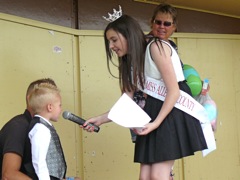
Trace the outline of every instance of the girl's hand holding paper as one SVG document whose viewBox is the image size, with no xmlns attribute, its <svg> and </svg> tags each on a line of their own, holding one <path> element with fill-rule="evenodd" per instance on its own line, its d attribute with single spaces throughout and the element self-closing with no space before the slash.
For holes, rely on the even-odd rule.
<svg viewBox="0 0 240 180">
<path fill-rule="evenodd" d="M 117 124 L 118 124 L 124 127 L 134 129 L 140 132 L 141 132 L 141 129 L 144 128 L 145 125 L 148 124 L 151 119 L 145 112 L 145 111 L 136 104 L 128 95 L 124 93 L 114 105 L 111 109 L 108 115 L 109 120 L 110 119 Z"/>
</svg>

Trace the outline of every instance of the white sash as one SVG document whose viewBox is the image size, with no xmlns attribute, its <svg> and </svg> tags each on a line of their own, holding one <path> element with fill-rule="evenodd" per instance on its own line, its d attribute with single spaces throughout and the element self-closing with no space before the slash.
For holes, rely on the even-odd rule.
<svg viewBox="0 0 240 180">
<path fill-rule="evenodd" d="M 208 149 L 201 151 L 203 152 L 203 156 L 205 156 L 212 151 L 216 149 L 216 144 L 210 121 L 209 121 L 207 112 L 204 107 L 188 94 L 181 90 L 180 91 L 180 96 L 175 105 L 174 106 L 179 109 L 194 117 L 200 121 L 204 135 L 208 148 Z M 166 87 L 163 81 L 154 79 L 150 77 L 145 77 L 144 91 L 139 84 L 138 88 L 145 93 L 149 95 L 162 101 L 164 101 L 167 93 Z"/>
</svg>

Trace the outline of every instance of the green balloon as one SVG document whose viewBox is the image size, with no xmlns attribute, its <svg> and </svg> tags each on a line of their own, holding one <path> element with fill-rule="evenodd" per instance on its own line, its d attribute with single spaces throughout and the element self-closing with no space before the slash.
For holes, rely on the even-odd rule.
<svg viewBox="0 0 240 180">
<path fill-rule="evenodd" d="M 187 83 L 190 89 L 193 96 L 196 96 L 200 94 L 202 90 L 202 82 L 200 78 L 200 77 L 193 75 L 189 75 L 187 79 L 186 78 L 187 82 Z"/>
</svg>

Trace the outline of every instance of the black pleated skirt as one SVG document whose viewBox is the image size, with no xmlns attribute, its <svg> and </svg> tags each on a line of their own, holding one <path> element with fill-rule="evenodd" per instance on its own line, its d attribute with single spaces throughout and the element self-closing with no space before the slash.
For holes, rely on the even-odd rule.
<svg viewBox="0 0 240 180">
<path fill-rule="evenodd" d="M 199 120 L 180 110 L 174 107 L 159 127 L 147 135 L 145 136 L 137 136 L 135 147 L 134 161 L 139 163 L 148 164 L 166 161 L 179 159 L 187 156 L 194 155 L 194 152 L 203 150 L 208 148 L 202 131 L 202 129 Z M 145 112 L 151 117 L 152 121 L 154 121 L 158 114 L 163 104 L 163 102 L 155 98 L 148 96 L 146 100 L 146 104 L 144 108 Z M 179 85 L 180 89 L 189 94 L 191 94 L 190 90 L 186 82 L 180 82 Z"/>
</svg>

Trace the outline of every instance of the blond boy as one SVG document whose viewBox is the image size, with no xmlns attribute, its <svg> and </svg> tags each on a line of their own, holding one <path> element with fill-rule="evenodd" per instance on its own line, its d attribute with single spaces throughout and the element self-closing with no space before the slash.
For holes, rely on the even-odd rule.
<svg viewBox="0 0 240 180">
<path fill-rule="evenodd" d="M 31 144 L 32 164 L 35 170 L 35 174 L 39 180 L 56 180 L 65 178 L 66 170 L 66 164 L 63 152 L 59 138 L 57 133 L 52 125 L 50 121 L 57 122 L 62 110 L 61 107 L 61 97 L 59 89 L 51 84 L 47 83 L 42 83 L 38 85 L 35 85 L 33 90 L 29 97 L 29 103 L 35 115 L 30 125 L 30 128 L 28 136 Z"/>
</svg>

